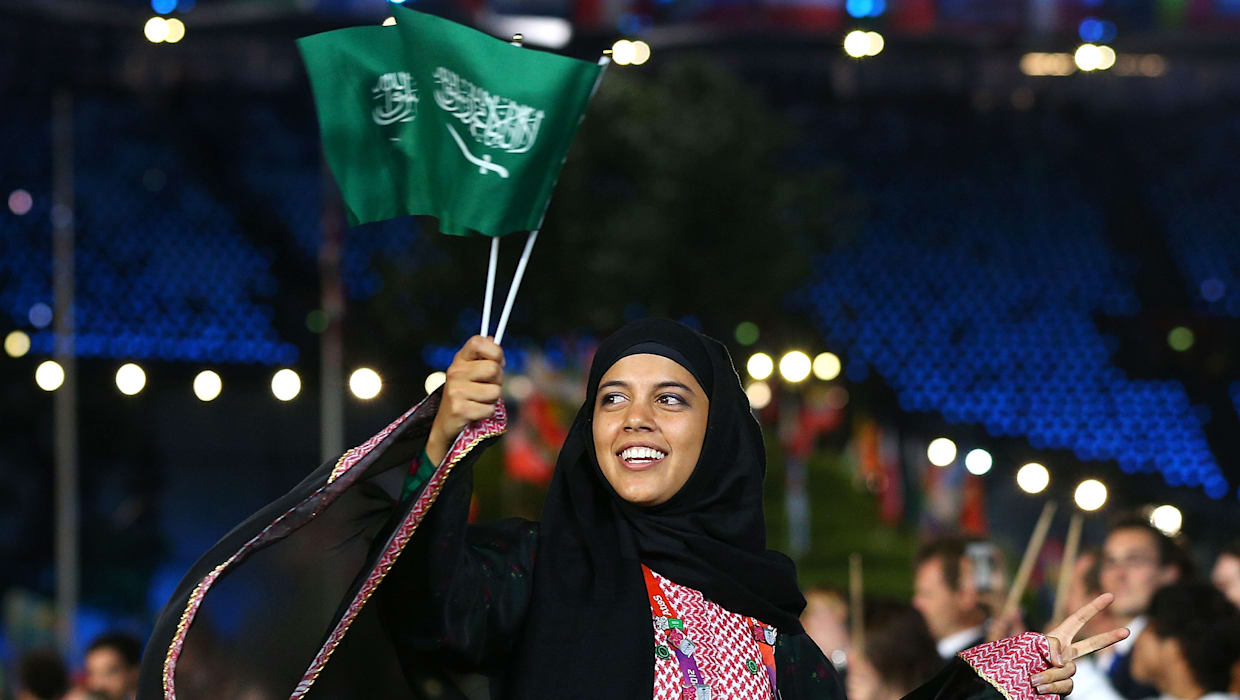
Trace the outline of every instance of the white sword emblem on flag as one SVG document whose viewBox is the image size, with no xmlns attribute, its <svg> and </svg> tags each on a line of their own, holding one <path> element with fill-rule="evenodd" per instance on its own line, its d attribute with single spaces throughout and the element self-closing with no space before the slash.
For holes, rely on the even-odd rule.
<svg viewBox="0 0 1240 700">
<path fill-rule="evenodd" d="M 462 139 L 450 123 L 445 127 L 449 130 L 465 158 L 479 167 L 479 174 L 486 174 L 488 170 L 496 172 L 500 177 L 505 179 L 509 177 L 509 173 L 508 169 L 498 164 L 493 163 L 489 154 L 484 154 L 480 159 L 471 153 Z"/>
</svg>

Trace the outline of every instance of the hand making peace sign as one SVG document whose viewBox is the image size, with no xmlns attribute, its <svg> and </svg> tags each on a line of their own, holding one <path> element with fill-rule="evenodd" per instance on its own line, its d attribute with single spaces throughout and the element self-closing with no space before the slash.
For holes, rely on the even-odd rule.
<svg viewBox="0 0 1240 700">
<path fill-rule="evenodd" d="M 1117 628 L 1077 642 L 1072 641 L 1085 624 L 1110 604 L 1115 597 L 1109 593 L 1104 593 L 1070 615 L 1061 623 L 1047 634 L 1053 667 L 1030 678 L 1038 694 L 1054 694 L 1065 695 L 1071 692 L 1073 687 L 1072 677 L 1077 669 L 1073 660 L 1107 647 L 1127 638 L 1131 632 L 1126 628 Z"/>
</svg>

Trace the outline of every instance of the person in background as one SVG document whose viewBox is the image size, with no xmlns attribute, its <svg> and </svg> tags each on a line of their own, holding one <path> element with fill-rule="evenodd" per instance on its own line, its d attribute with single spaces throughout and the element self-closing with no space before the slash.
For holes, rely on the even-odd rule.
<svg viewBox="0 0 1240 700">
<path fill-rule="evenodd" d="M 1240 541 L 1236 541 L 1221 551 L 1215 562 L 1211 575 L 1211 581 L 1235 606 L 1240 607 Z"/>
<path fill-rule="evenodd" d="M 802 626 L 810 637 L 837 669 L 841 669 L 846 665 L 848 642 L 848 603 L 843 593 L 836 589 L 823 586 L 815 586 L 805 591 L 806 607 L 801 615 Z"/>
<path fill-rule="evenodd" d="M 1111 700 L 1113 693 L 1129 700 L 1138 700 L 1155 695 L 1154 689 L 1135 680 L 1130 671 L 1131 654 L 1134 642 L 1146 625 L 1145 613 L 1155 593 L 1162 587 L 1192 578 L 1194 567 L 1188 554 L 1172 539 L 1150 524 L 1148 518 L 1140 514 L 1126 514 L 1113 521 L 1103 545 L 1099 578 L 1102 590 L 1113 594 L 1116 598 L 1110 609 L 1111 619 L 1108 624 L 1122 625 L 1130 630 L 1130 637 L 1077 666 L 1084 669 L 1075 700 Z M 1101 675 L 1100 682 L 1094 684 L 1092 670 Z"/>
<path fill-rule="evenodd" d="M 1100 547 L 1090 547 L 1081 551 L 1074 562 L 1072 577 L 1064 609 L 1077 609 L 1073 606 L 1078 600 L 1087 602 L 1103 592 L 1100 579 L 1102 557 Z M 1091 634 L 1120 625 L 1108 609 L 1100 613 L 1083 628 Z M 1077 683 L 1076 693 L 1080 691 L 1081 685 Z"/>
<path fill-rule="evenodd" d="M 959 652 L 985 641 L 987 614 L 974 578 L 973 564 L 966 554 L 970 540 L 958 537 L 946 537 L 929 541 L 922 546 L 917 555 L 915 563 L 913 607 L 922 615 L 934 639 L 941 659 L 950 659 Z"/>
<path fill-rule="evenodd" d="M 53 651 L 35 651 L 24 655 L 19 661 L 17 667 L 18 684 L 16 694 L 16 700 L 60 700 L 68 690 L 69 685 L 67 669 L 58 654 Z"/>
<path fill-rule="evenodd" d="M 850 654 L 848 673 L 846 677 L 846 693 L 849 700 L 898 700 L 936 673 L 944 665 L 935 642 L 921 614 L 909 605 L 893 601 L 882 601 L 867 605 L 864 615 L 864 650 Z"/>
<path fill-rule="evenodd" d="M 1146 612 L 1147 624 L 1133 645 L 1131 670 L 1134 679 L 1157 689 L 1160 700 L 1237 700 L 1238 696 L 1228 692 L 1233 667 L 1240 661 L 1240 610 L 1221 593 L 1207 583 L 1179 583 L 1162 588 L 1153 597 Z"/>
<path fill-rule="evenodd" d="M 131 700 L 135 697 L 142 651 L 141 643 L 137 639 L 123 633 L 109 633 L 95 639 L 87 648 L 85 659 L 85 689 L 99 696 L 104 700 Z"/>
</svg>

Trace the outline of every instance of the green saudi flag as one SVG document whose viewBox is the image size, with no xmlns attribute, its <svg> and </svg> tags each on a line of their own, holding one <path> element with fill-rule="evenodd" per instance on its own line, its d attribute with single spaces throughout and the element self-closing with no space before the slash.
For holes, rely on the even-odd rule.
<svg viewBox="0 0 1240 700">
<path fill-rule="evenodd" d="M 539 228 L 559 172 L 601 72 L 600 65 L 520 47 L 444 19 L 392 5 L 397 25 L 346 28 L 301 38 L 298 43 L 312 85 L 327 162 L 340 187 L 351 225 L 415 214 L 437 216 L 442 232 L 462 236 L 475 231 L 490 236 Z"/>
</svg>

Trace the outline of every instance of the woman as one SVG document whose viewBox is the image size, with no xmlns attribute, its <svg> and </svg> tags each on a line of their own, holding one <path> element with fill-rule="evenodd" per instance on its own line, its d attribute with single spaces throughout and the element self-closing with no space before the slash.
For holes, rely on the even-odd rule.
<svg viewBox="0 0 1240 700">
<path fill-rule="evenodd" d="M 797 622 L 803 603 L 791 561 L 766 547 L 760 494 L 765 465 L 761 434 L 724 346 L 670 320 L 647 320 L 628 325 L 601 343 L 590 371 L 586 398 L 561 451 L 540 522 L 509 521 L 487 526 L 467 526 L 472 467 L 482 445 L 503 432 L 507 417 L 500 396 L 503 355 L 488 338 L 474 337 L 457 353 L 444 388 L 333 465 L 324 465 L 292 492 L 238 527 L 191 570 L 156 627 L 144 664 L 143 697 L 205 696 L 254 692 L 266 697 L 421 697 L 450 691 L 452 672 L 483 672 L 494 698 L 843 698 L 836 675 Z M 1006 639 L 959 659 L 913 694 L 920 697 L 971 697 L 1013 700 L 1069 690 L 1073 658 L 1127 636 L 1121 629 L 1072 646 L 1073 620 L 1055 633 Z M 403 464 L 409 475 L 395 506 L 390 473 Z M 1085 620 L 1109 601 L 1101 598 L 1073 619 Z"/>
</svg>

